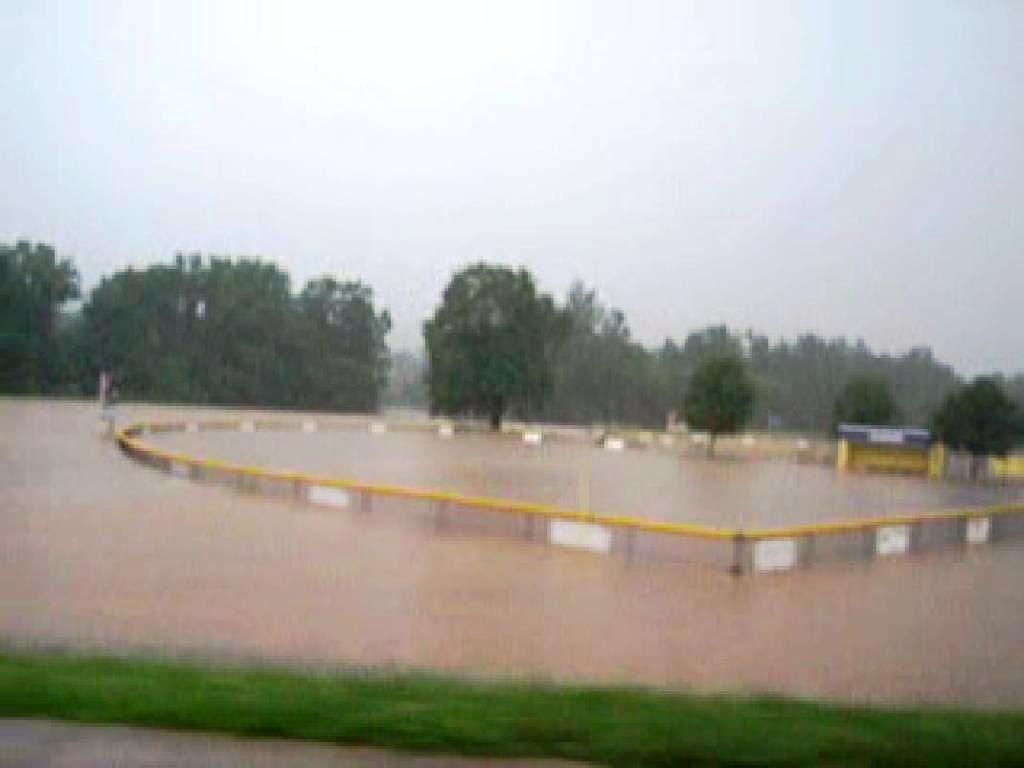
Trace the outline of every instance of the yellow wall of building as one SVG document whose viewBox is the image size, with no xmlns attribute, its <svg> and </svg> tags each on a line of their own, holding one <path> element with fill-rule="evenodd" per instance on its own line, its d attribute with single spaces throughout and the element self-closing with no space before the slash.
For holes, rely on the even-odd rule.
<svg viewBox="0 0 1024 768">
<path fill-rule="evenodd" d="M 897 446 L 877 444 L 855 443 L 845 440 L 840 440 L 837 453 L 837 465 L 839 469 L 852 471 L 894 473 L 923 475 L 931 477 L 941 476 L 941 469 L 937 473 L 936 464 L 941 463 L 944 468 L 944 454 L 937 459 L 928 449 L 916 446 Z"/>
<path fill-rule="evenodd" d="M 928 478 L 935 480 L 943 479 L 946 475 L 948 456 L 948 450 L 945 444 L 936 442 L 931 446 L 928 456 Z"/>
<path fill-rule="evenodd" d="M 1004 458 L 994 457 L 990 457 L 990 474 L 995 477 L 1020 478 L 1024 478 L 1024 454 L 1012 454 Z"/>
</svg>

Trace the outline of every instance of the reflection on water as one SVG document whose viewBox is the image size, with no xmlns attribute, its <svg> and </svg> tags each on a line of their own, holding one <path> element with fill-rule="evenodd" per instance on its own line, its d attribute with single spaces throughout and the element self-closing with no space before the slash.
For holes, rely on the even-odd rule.
<svg viewBox="0 0 1024 768">
<path fill-rule="evenodd" d="M 442 440 L 432 433 L 392 431 L 373 435 L 366 428 L 309 432 L 274 431 L 246 434 L 235 432 L 168 433 L 149 437 L 149 441 L 191 454 L 252 465 L 349 478 L 577 507 L 589 500 L 594 512 L 670 521 L 750 528 L 873 516 L 898 511 L 919 511 L 996 502 L 1009 497 L 1011 489 L 936 483 L 914 477 L 839 474 L 832 467 L 776 461 L 689 458 L 656 450 L 632 450 L 615 454 L 587 444 L 552 442 L 532 447 L 508 436 L 460 433 L 454 440 Z"/>
<path fill-rule="evenodd" d="M 407 522 L 408 515 L 318 508 L 190 482 L 129 462 L 99 436 L 98 410 L 87 404 L 0 400 L 0 642 L 226 657 L 250 656 L 308 664 L 400 665 L 481 675 L 636 683 L 704 690 L 768 691 L 844 700 L 1013 708 L 1024 706 L 1024 544 L 1011 542 L 959 552 L 793 572 L 781 577 L 737 579 L 710 567 L 666 566 L 568 551 L 520 539 L 450 534 Z M 695 513 L 723 498 L 746 499 L 762 484 L 777 489 L 781 505 L 786 477 L 817 478 L 820 483 L 865 488 L 864 505 L 871 501 L 876 478 L 837 479 L 827 469 L 683 462 L 668 457 L 590 453 L 577 447 L 532 449 L 513 443 L 494 446 L 491 440 L 408 440 L 406 435 L 328 434 L 210 434 L 180 436 L 219 451 L 260 451 L 276 465 L 287 454 L 303 468 L 338 471 L 354 466 L 408 482 L 453 479 L 467 488 L 511 495 L 531 478 L 530 492 L 570 495 L 578 456 L 591 460 L 595 489 L 610 505 L 617 482 L 607 473 L 625 471 L 650 501 L 663 495 L 654 485 L 669 476 Z M 238 412 L 133 408 L 123 418 L 232 418 Z M 722 487 L 745 483 L 749 488 L 728 497 Z M 930 490 L 914 481 L 898 481 L 895 487 Z M 639 499 L 635 487 L 614 498 Z"/>
</svg>

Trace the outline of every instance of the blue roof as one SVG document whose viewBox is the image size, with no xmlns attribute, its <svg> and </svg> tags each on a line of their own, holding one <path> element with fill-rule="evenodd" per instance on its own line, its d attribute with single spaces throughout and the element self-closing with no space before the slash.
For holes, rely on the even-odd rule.
<svg viewBox="0 0 1024 768">
<path fill-rule="evenodd" d="M 928 446 L 931 442 L 931 435 L 928 430 L 914 427 L 901 427 L 866 425 L 840 424 L 838 428 L 838 437 L 852 442 L 887 445 Z"/>
</svg>

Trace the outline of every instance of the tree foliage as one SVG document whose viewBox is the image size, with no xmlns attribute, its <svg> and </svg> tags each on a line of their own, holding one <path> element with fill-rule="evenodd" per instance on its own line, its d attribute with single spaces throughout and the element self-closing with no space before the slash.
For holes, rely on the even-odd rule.
<svg viewBox="0 0 1024 768">
<path fill-rule="evenodd" d="M 428 385 L 431 411 L 449 414 L 467 414 L 486 417 L 495 430 L 511 406 L 528 419 L 538 411 L 551 390 L 554 358 L 565 331 L 566 321 L 550 296 L 538 293 L 531 275 L 525 270 L 478 263 L 455 274 L 444 291 L 442 302 L 424 328 L 428 359 Z"/>
<path fill-rule="evenodd" d="M 73 263 L 45 244 L 0 245 L 0 393 L 81 394 L 94 393 L 99 368 L 118 370 L 124 394 L 135 398 L 200 403 L 229 403 L 340 410 L 373 410 L 391 364 L 386 342 L 391 317 L 375 308 L 371 289 L 362 283 L 326 277 L 312 280 L 294 295 L 288 274 L 268 261 L 178 256 L 173 262 L 106 276 L 78 311 L 78 276 Z M 393 402 L 422 404 L 429 399 L 435 411 L 494 417 L 493 411 L 554 422 L 662 426 L 668 413 L 677 409 L 696 371 L 706 360 L 724 356 L 742 359 L 758 391 L 750 421 L 752 427 L 824 433 L 834 426 L 837 410 L 861 398 L 862 378 L 887 386 L 900 421 L 923 426 L 961 382 L 952 368 L 935 359 L 927 348 L 915 348 L 902 355 L 876 355 L 863 343 L 806 334 L 794 340 L 772 340 L 751 331 L 743 333 L 713 325 L 649 350 L 633 339 L 625 313 L 601 303 L 593 289 L 574 283 L 561 309 L 537 291 L 530 276 L 522 270 L 476 265 L 455 276 L 426 332 L 435 336 L 428 382 L 422 380 L 423 361 L 404 353 L 389 396 Z M 1024 413 L 1024 375 L 991 378 Z"/>
<path fill-rule="evenodd" d="M 630 337 L 630 329 L 621 310 L 606 308 L 598 299 L 596 293 L 577 281 L 570 289 L 565 307 L 569 331 L 555 359 L 552 396 L 545 406 L 542 416 L 545 420 L 573 423 L 631 424 L 658 425 L 664 421 L 662 384 L 657 360 Z"/>
<path fill-rule="evenodd" d="M 274 264 L 257 260 L 177 256 L 172 264 L 152 266 L 144 270 L 125 269 L 101 280 L 78 314 L 58 314 L 60 305 L 78 296 L 77 273 L 69 260 L 57 260 L 51 247 L 18 243 L 14 248 L 0 247 L 0 392 L 94 393 L 98 370 L 114 371 L 124 396 L 159 401 L 234 404 L 363 411 L 374 409 L 386 378 L 389 359 L 385 338 L 390 328 L 390 316 L 374 308 L 371 288 L 361 283 L 325 277 L 310 281 L 297 297 L 291 293 L 289 276 Z"/>
<path fill-rule="evenodd" d="M 0 244 L 0 392 L 23 393 L 38 393 L 60 390 L 65 371 L 60 364 L 66 356 L 58 349 L 59 311 L 63 305 L 79 296 L 78 273 L 69 259 L 58 259 L 52 246 L 19 241 L 13 247 Z"/>
<path fill-rule="evenodd" d="M 730 355 L 708 357 L 698 365 L 688 384 L 682 405 L 682 413 L 689 428 L 705 431 L 710 435 L 709 450 L 713 450 L 714 439 L 719 435 L 735 433 L 748 422 L 752 414 L 755 396 L 754 385 L 742 360 L 738 357 Z"/>
<path fill-rule="evenodd" d="M 937 437 L 952 448 L 965 450 L 975 456 L 990 455 L 1006 455 L 1020 435 L 1021 426 L 1017 407 L 1004 392 L 997 377 L 982 376 L 976 378 L 968 385 L 947 397 L 934 416 L 933 429 Z"/>
<path fill-rule="evenodd" d="M 835 402 L 833 425 L 844 423 L 872 425 L 890 425 L 895 423 L 898 417 L 898 409 L 887 382 L 878 376 L 863 375 L 851 378 Z"/>
<path fill-rule="evenodd" d="M 291 293 L 289 276 L 274 264 L 251 259 L 179 257 L 172 266 L 154 266 L 142 272 L 127 269 L 101 281 L 84 308 L 87 334 L 97 366 L 117 371 L 125 395 L 167 401 L 223 403 L 337 410 L 373 410 L 377 404 L 378 391 L 386 379 L 388 356 L 385 337 L 391 327 L 388 313 L 375 311 L 371 289 L 359 282 L 340 282 L 328 276 L 310 281 L 296 298 Z"/>
</svg>

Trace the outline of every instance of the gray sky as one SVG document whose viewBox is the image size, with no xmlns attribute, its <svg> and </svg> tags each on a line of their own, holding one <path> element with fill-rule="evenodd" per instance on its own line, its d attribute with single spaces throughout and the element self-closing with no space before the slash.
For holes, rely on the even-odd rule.
<svg viewBox="0 0 1024 768">
<path fill-rule="evenodd" d="M 4 61 L 0 76 L 4 119 L 0 121 L 0 242 L 22 237 L 52 242 L 79 265 L 86 287 L 119 267 L 167 260 L 177 250 L 266 256 L 288 268 L 296 285 L 324 271 L 366 280 L 395 319 L 392 347 L 419 347 L 421 324 L 455 268 L 480 259 L 527 265 L 546 289 L 561 297 L 577 276 L 625 311 L 637 338 L 649 344 L 718 321 L 780 337 L 806 331 L 863 338 L 877 350 L 899 351 L 923 343 L 964 372 L 1024 369 L 1024 216 L 1024 2 L 620 2 L 300 3 L 62 3 L 0 0 Z"/>
</svg>

